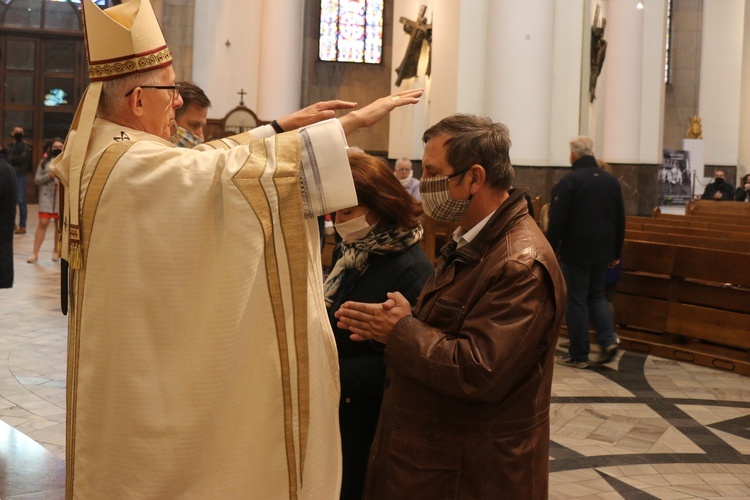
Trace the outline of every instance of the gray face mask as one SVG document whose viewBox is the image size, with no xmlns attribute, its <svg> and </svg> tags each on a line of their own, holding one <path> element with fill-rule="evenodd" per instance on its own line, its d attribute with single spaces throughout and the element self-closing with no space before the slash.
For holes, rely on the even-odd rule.
<svg viewBox="0 0 750 500">
<path fill-rule="evenodd" d="M 457 200 L 452 198 L 449 191 L 449 182 L 452 177 L 466 172 L 462 172 L 451 176 L 442 176 L 420 180 L 420 191 L 422 198 L 422 204 L 425 214 L 432 219 L 448 223 L 454 223 L 459 221 L 464 215 L 471 201 L 471 196 L 466 200 Z"/>
</svg>

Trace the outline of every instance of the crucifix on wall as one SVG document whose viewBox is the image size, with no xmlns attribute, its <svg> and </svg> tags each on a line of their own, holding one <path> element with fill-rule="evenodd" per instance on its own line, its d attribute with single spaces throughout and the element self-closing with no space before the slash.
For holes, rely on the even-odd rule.
<svg viewBox="0 0 750 500">
<path fill-rule="evenodd" d="M 396 86 L 400 86 L 403 79 L 417 76 L 418 65 L 423 44 L 426 41 L 428 45 L 428 50 L 431 50 L 432 24 L 428 24 L 425 15 L 427 6 L 422 5 L 420 9 L 419 13 L 415 22 L 404 17 L 400 17 L 400 22 L 404 24 L 404 31 L 411 36 L 402 63 L 396 70 L 397 75 Z M 426 74 L 429 77 L 431 70 L 431 52 L 428 56 L 428 63 Z"/>
<path fill-rule="evenodd" d="M 590 81 L 589 85 L 590 103 L 594 101 L 596 97 L 595 93 L 597 80 L 602 70 L 607 48 L 607 42 L 604 38 L 604 33 L 606 25 L 606 19 L 602 18 L 601 26 L 599 22 L 600 5 L 597 5 L 594 18 L 591 29 L 590 67 Z"/>
<path fill-rule="evenodd" d="M 244 107 L 245 106 L 244 101 L 244 95 L 248 94 L 244 91 L 244 88 L 241 88 L 240 92 L 237 94 L 241 96 L 239 107 L 240 106 Z"/>
</svg>

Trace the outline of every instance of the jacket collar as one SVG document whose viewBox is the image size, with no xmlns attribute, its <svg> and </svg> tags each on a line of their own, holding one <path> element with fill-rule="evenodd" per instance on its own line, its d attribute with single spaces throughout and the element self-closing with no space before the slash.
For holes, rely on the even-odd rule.
<svg viewBox="0 0 750 500">
<path fill-rule="evenodd" d="M 594 156 L 584 156 L 573 162 L 571 166 L 573 170 L 580 168 L 593 167 L 599 168 Z"/>
<path fill-rule="evenodd" d="M 456 249 L 456 243 L 451 239 L 440 251 L 447 263 L 457 259 L 467 262 L 475 262 L 479 261 L 496 240 L 504 234 L 524 216 L 529 213 L 527 203 L 523 195 L 528 191 L 524 188 L 514 188 L 509 191 L 509 197 L 497 209 L 486 225 L 472 241 L 459 249 Z"/>
</svg>

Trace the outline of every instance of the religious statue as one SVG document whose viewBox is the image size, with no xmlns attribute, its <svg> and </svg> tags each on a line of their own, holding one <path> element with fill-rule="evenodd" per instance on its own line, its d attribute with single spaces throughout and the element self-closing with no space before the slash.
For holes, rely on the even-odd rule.
<svg viewBox="0 0 750 500">
<path fill-rule="evenodd" d="M 686 138 L 691 139 L 702 139 L 702 133 L 701 118 L 695 115 L 689 119 L 689 125 L 686 131 Z"/>
<path fill-rule="evenodd" d="M 427 24 L 427 20 L 425 16 L 427 6 L 421 5 L 416 21 L 412 21 L 404 17 L 400 17 L 400 22 L 404 24 L 404 31 L 411 36 L 404 58 L 401 64 L 396 70 L 398 77 L 396 81 L 396 86 L 400 86 L 402 79 L 416 77 L 422 47 L 424 42 L 427 42 L 429 50 L 431 45 L 432 29 L 432 24 Z M 431 72 L 431 55 L 430 53 L 426 73 L 428 77 Z"/>
<path fill-rule="evenodd" d="M 596 6 L 594 21 L 591 28 L 590 67 L 590 82 L 589 86 L 590 102 L 594 101 L 596 97 L 595 92 L 597 80 L 601 72 L 606 53 L 607 45 L 607 41 L 603 38 L 606 25 L 606 19 L 602 18 L 601 26 L 599 26 L 599 19 L 600 5 Z"/>
</svg>

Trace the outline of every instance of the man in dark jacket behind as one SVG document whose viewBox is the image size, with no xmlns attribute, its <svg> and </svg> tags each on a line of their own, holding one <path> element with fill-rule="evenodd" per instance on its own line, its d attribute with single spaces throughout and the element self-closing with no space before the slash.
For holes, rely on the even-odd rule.
<svg viewBox="0 0 750 500">
<path fill-rule="evenodd" d="M 570 342 L 569 354 L 559 359 L 557 363 L 578 368 L 587 368 L 589 364 L 589 318 L 593 321 L 597 334 L 597 341 L 601 347 L 600 363 L 609 362 L 615 356 L 618 347 L 611 310 L 605 297 L 604 282 L 607 269 L 619 262 L 624 239 L 625 223 L 624 207 L 620 185 L 616 178 L 599 167 L 593 155 L 593 144 L 590 138 L 581 136 L 570 142 L 572 172 L 563 177 L 553 190 L 547 237 L 553 249 L 558 250 L 568 291 L 566 314 L 566 320 Z"/>
<path fill-rule="evenodd" d="M 0 288 L 10 288 L 13 284 L 14 275 L 13 258 L 13 235 L 15 216 L 15 209 L 17 201 L 17 189 L 15 172 L 13 168 L 7 160 L 8 156 L 6 149 L 0 149 Z"/>
<path fill-rule="evenodd" d="M 509 159 L 510 137 L 505 125 L 470 115 L 452 115 L 426 130 L 421 189 L 424 213 L 435 220 L 460 224 L 449 243 L 441 249 L 435 275 L 425 284 L 413 313 L 407 300 L 399 293 L 388 294 L 389 300 L 381 304 L 345 303 L 338 312 L 339 325 L 352 331 L 354 340 L 375 339 L 385 344 L 386 382 L 379 424 L 371 450 L 365 490 L 365 499 L 402 498 L 542 499 L 548 496 L 549 413 L 554 351 L 565 304 L 565 285 L 555 255 L 528 211 L 522 190 L 510 189 L 514 171 Z"/>
<path fill-rule="evenodd" d="M 24 140 L 24 128 L 20 125 L 15 125 L 11 133 L 12 140 L 8 146 L 8 160 L 15 170 L 17 185 L 17 202 L 19 209 L 19 223 L 15 230 L 16 234 L 26 234 L 27 213 L 26 190 L 28 176 L 32 171 L 32 149 L 30 144 Z"/>
<path fill-rule="evenodd" d="M 733 201 L 734 197 L 734 189 L 732 185 L 726 182 L 726 174 L 724 170 L 717 169 L 715 172 L 715 180 L 707 186 L 701 198 L 701 199 L 721 201 Z"/>
</svg>

